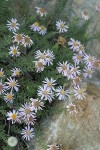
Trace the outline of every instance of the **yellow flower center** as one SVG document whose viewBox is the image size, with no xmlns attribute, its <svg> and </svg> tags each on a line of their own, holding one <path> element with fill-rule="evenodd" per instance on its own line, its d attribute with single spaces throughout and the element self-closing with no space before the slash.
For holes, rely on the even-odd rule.
<svg viewBox="0 0 100 150">
<path fill-rule="evenodd" d="M 16 27 L 16 23 L 12 23 L 11 25 L 12 27 Z"/>
<path fill-rule="evenodd" d="M 45 59 L 45 57 L 46 57 L 44 53 L 42 53 L 40 57 L 41 59 Z"/>
<path fill-rule="evenodd" d="M 38 27 L 40 25 L 38 24 L 40 23 L 36 22 L 35 21 L 34 26 Z"/>
<path fill-rule="evenodd" d="M 7 99 L 12 100 L 13 96 L 12 94 L 8 94 L 7 97 Z"/>
<path fill-rule="evenodd" d="M 50 87 L 52 86 L 52 82 L 48 82 L 47 84 L 49 88 Z"/>
<path fill-rule="evenodd" d="M 73 70 L 76 72 L 77 71 L 77 67 L 76 66 Z"/>
<path fill-rule="evenodd" d="M 45 95 L 49 94 L 48 93 L 48 91 L 44 90 L 43 93 Z"/>
<path fill-rule="evenodd" d="M 30 109 L 28 108 L 26 108 L 25 111 L 26 114 L 30 114 Z"/>
<path fill-rule="evenodd" d="M 29 37 L 25 37 L 25 42 L 29 44 L 30 42 L 30 38 Z"/>
<path fill-rule="evenodd" d="M 56 146 L 54 144 L 51 149 L 52 150 L 57 150 Z"/>
<path fill-rule="evenodd" d="M 78 82 L 79 84 L 80 80 L 79 78 L 75 78 L 74 80 L 77 84 Z"/>
<path fill-rule="evenodd" d="M 15 72 L 16 75 L 19 75 L 20 72 L 17 70 Z"/>
<path fill-rule="evenodd" d="M 40 105 L 39 101 L 35 101 L 34 104 L 35 107 L 38 107 Z"/>
<path fill-rule="evenodd" d="M 93 65 L 96 67 L 98 67 L 100 62 L 98 61 L 94 61 Z"/>
<path fill-rule="evenodd" d="M 42 62 L 38 62 L 37 64 L 38 68 L 43 68 L 43 66 Z"/>
<path fill-rule="evenodd" d="M 0 77 L 4 76 L 3 75 L 3 72 L 1 70 L 0 72 Z"/>
<path fill-rule="evenodd" d="M 79 51 L 80 49 L 82 51 L 84 48 L 81 44 L 79 47 Z"/>
<path fill-rule="evenodd" d="M 62 69 L 65 70 L 67 69 L 66 65 L 62 65 Z"/>
<path fill-rule="evenodd" d="M 90 62 L 94 60 L 92 59 L 94 58 L 90 57 L 88 59 Z"/>
<path fill-rule="evenodd" d="M 28 122 L 32 122 L 33 120 L 32 116 L 30 116 L 28 120 Z"/>
<path fill-rule="evenodd" d="M 12 114 L 12 116 L 11 116 L 13 120 L 16 120 L 17 116 L 16 114 Z"/>
<path fill-rule="evenodd" d="M 84 15 L 88 16 L 88 12 L 86 11 L 82 12 L 84 13 Z"/>
<path fill-rule="evenodd" d="M 79 92 L 78 93 L 82 95 L 83 94 L 83 90 L 81 89 L 77 91 Z"/>
<path fill-rule="evenodd" d="M 41 30 L 45 30 L 45 26 L 41 26 Z"/>
<path fill-rule="evenodd" d="M 40 12 L 43 13 L 45 13 L 46 12 L 44 8 L 40 8 Z"/>
<path fill-rule="evenodd" d="M 10 84 L 11 87 L 14 87 L 16 84 L 13 80 Z"/>
<path fill-rule="evenodd" d="M 65 25 L 63 23 L 59 26 L 63 29 L 64 29 Z"/>
<path fill-rule="evenodd" d="M 62 90 L 59 92 L 63 95 L 65 95 L 65 91 L 63 90 Z"/>
<path fill-rule="evenodd" d="M 13 49 L 12 52 L 14 54 L 18 53 L 17 52 L 17 49 Z"/>
<path fill-rule="evenodd" d="M 70 70 L 69 70 L 67 70 L 67 74 L 69 74 L 70 76 L 71 72 Z"/>
<path fill-rule="evenodd" d="M 73 105 L 72 105 L 69 107 L 70 111 L 74 111 L 74 109 L 75 109 Z"/>
<path fill-rule="evenodd" d="M 78 46 L 78 43 L 76 42 L 73 43 L 74 46 Z"/>
<path fill-rule="evenodd" d="M 80 56 L 79 54 L 77 57 L 78 60 L 81 60 L 82 58 L 81 54 Z"/>
<path fill-rule="evenodd" d="M 26 135 L 30 135 L 31 133 L 28 129 L 26 132 Z"/>
<path fill-rule="evenodd" d="M 17 36 L 16 34 L 16 40 L 18 41 L 22 41 L 22 35 L 18 34 Z"/>
<path fill-rule="evenodd" d="M 92 70 L 87 70 L 88 75 L 89 74 L 92 74 Z"/>
</svg>

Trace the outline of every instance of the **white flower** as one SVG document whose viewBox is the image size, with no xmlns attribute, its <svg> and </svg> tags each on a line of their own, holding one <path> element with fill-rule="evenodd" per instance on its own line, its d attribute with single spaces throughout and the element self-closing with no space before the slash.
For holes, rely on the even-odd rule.
<svg viewBox="0 0 100 150">
<path fill-rule="evenodd" d="M 77 113 L 76 108 L 76 104 L 75 106 L 72 102 L 70 103 L 66 106 L 67 110 L 71 113 L 75 113 L 73 112 Z"/>
<path fill-rule="evenodd" d="M 31 98 L 30 101 L 31 99 L 31 106 L 33 110 L 37 113 L 38 110 L 42 110 L 42 107 L 44 107 L 44 103 L 40 100 L 39 99 L 35 99 Z"/>
<path fill-rule="evenodd" d="M 73 79 L 73 72 L 70 68 L 70 65 L 68 65 L 67 68 L 68 69 L 64 71 L 64 76 L 66 77 L 67 75 L 68 80 L 71 79 Z"/>
<path fill-rule="evenodd" d="M 53 145 L 48 145 L 49 148 L 46 150 L 59 150 L 59 146 L 56 144 L 51 144 Z"/>
<path fill-rule="evenodd" d="M 89 77 L 91 79 L 93 75 L 94 70 L 89 66 L 86 66 L 84 70 L 83 68 L 84 72 L 83 74 L 85 78 Z"/>
<path fill-rule="evenodd" d="M 12 136 L 8 138 L 7 142 L 10 147 L 15 147 L 18 143 L 18 139 L 16 137 Z"/>
<path fill-rule="evenodd" d="M 11 112 L 11 111 L 7 113 L 8 118 L 6 119 L 8 120 L 12 120 L 12 124 L 19 121 L 19 115 L 18 111 L 14 110 Z"/>
<path fill-rule="evenodd" d="M 33 42 L 27 34 L 25 37 L 25 34 L 22 40 L 22 43 L 24 47 L 28 46 L 29 47 L 34 44 L 33 43 Z"/>
<path fill-rule="evenodd" d="M 78 85 L 77 87 L 73 87 L 75 88 L 74 92 L 74 96 L 77 98 L 75 99 L 82 100 L 84 99 L 86 95 L 85 91 L 87 90 L 82 88 L 81 89 Z"/>
<path fill-rule="evenodd" d="M 36 64 L 35 65 L 36 72 L 40 72 L 44 71 L 44 70 L 46 63 L 47 62 L 45 62 L 40 59 L 39 61 L 32 61 Z"/>
<path fill-rule="evenodd" d="M 0 79 L 4 77 L 4 75 L 5 77 L 4 72 L 2 67 L 0 70 Z"/>
<path fill-rule="evenodd" d="M 59 100 L 66 100 L 69 95 L 69 91 L 68 90 L 64 90 L 64 88 L 60 86 L 59 85 L 58 89 L 54 90 L 56 91 L 56 96 L 57 96 Z"/>
<path fill-rule="evenodd" d="M 40 29 L 39 34 L 41 35 L 45 35 L 47 31 L 47 28 L 44 26 L 40 26 Z"/>
<path fill-rule="evenodd" d="M 22 120 L 24 121 L 26 125 L 34 125 L 36 121 L 36 116 L 32 117 L 33 116 L 28 117 L 27 119 L 27 117 Z"/>
<path fill-rule="evenodd" d="M 45 50 L 44 52 L 42 52 L 39 50 L 37 50 L 35 55 L 35 59 L 40 59 L 44 61 L 46 58 Z"/>
<path fill-rule="evenodd" d="M 96 11 L 100 12 L 100 6 L 96 6 Z"/>
<path fill-rule="evenodd" d="M 15 41 L 18 45 L 19 44 L 21 43 L 23 38 L 23 34 L 16 34 L 16 32 L 12 38 L 13 38 L 13 44 Z"/>
<path fill-rule="evenodd" d="M 2 93 L 3 95 L 5 91 L 5 87 L 6 88 L 4 84 L 3 85 L 1 81 L 0 83 L 0 96 Z"/>
<path fill-rule="evenodd" d="M 80 77 L 76 76 L 73 78 L 73 82 L 74 86 L 79 85 L 80 82 L 82 81 Z"/>
<path fill-rule="evenodd" d="M 13 57 L 13 56 L 17 56 L 16 57 L 20 55 L 20 53 L 18 47 L 19 46 L 13 46 L 15 45 L 9 47 L 11 48 L 8 50 L 10 50 L 9 54 Z"/>
<path fill-rule="evenodd" d="M 65 26 L 66 22 L 64 22 L 60 20 L 61 21 L 57 21 L 56 23 L 56 27 L 58 31 L 59 29 L 59 33 L 63 33 L 69 31 L 66 29 L 70 28 L 66 25 Z"/>
<path fill-rule="evenodd" d="M 89 16 L 88 11 L 82 11 L 81 13 L 82 17 L 84 20 L 88 20 L 89 18 Z"/>
<path fill-rule="evenodd" d="M 20 114 L 19 112 L 19 115 L 24 118 L 29 118 L 31 115 L 34 119 L 35 115 L 35 113 L 34 113 L 32 108 L 30 104 L 27 103 L 23 105 L 22 106 L 19 110 Z"/>
<path fill-rule="evenodd" d="M 81 44 L 77 47 L 76 52 L 78 52 L 80 55 L 84 54 L 85 49 L 84 51 L 85 47 Z"/>
<path fill-rule="evenodd" d="M 40 29 L 41 29 L 39 24 L 40 23 L 36 22 L 29 27 L 34 31 L 40 31 Z"/>
<path fill-rule="evenodd" d="M 17 20 L 12 18 L 11 21 L 6 21 L 9 23 L 7 24 L 8 30 L 9 30 L 13 32 L 17 32 L 15 31 L 19 30 L 19 26 L 20 26 L 18 22 L 17 24 Z"/>
<path fill-rule="evenodd" d="M 16 77 L 14 76 L 20 76 L 20 72 L 21 72 L 20 68 L 16 68 L 16 67 L 10 71 L 12 71 L 12 76 Z"/>
<path fill-rule="evenodd" d="M 76 66 L 71 65 L 71 69 L 74 76 L 79 75 L 81 74 L 81 70 L 78 69 L 81 67 L 74 65 Z"/>
<path fill-rule="evenodd" d="M 44 82 L 43 80 L 43 84 L 47 87 L 49 88 L 47 89 L 54 90 L 55 90 L 54 87 L 56 84 L 56 79 L 55 81 L 52 77 L 50 80 L 47 78 L 46 77 Z"/>
<path fill-rule="evenodd" d="M 38 95 L 42 100 L 45 99 L 43 100 L 48 100 L 50 103 L 54 97 L 53 93 L 49 88 L 44 85 L 43 86 L 39 86 L 38 91 Z"/>
<path fill-rule="evenodd" d="M 29 124 L 28 126 L 26 126 L 24 130 L 23 128 L 21 133 L 23 138 L 24 139 L 25 139 L 29 141 L 30 139 L 34 137 L 34 128 L 30 128 Z"/>
<path fill-rule="evenodd" d="M 94 57 L 90 55 L 85 54 L 83 59 L 85 62 L 87 66 L 92 66 L 93 62 L 96 60 L 95 57 Z"/>
<path fill-rule="evenodd" d="M 54 58 L 55 60 L 55 57 L 53 53 L 53 52 L 48 49 L 46 52 L 46 60 L 45 60 L 48 65 L 49 67 L 49 65 L 53 65 L 53 63 L 52 62 Z"/>
<path fill-rule="evenodd" d="M 37 14 L 38 14 L 42 17 L 47 15 L 47 13 L 45 9 L 44 8 L 36 7 L 35 6 L 36 10 Z"/>
<path fill-rule="evenodd" d="M 80 42 L 77 40 L 72 39 L 74 38 L 70 38 L 70 42 L 69 40 L 68 45 L 72 46 L 69 48 L 72 49 L 74 51 L 75 51 L 79 48 Z"/>
<path fill-rule="evenodd" d="M 6 102 L 13 103 L 14 95 L 14 93 L 13 95 L 11 91 L 10 93 L 5 94 L 4 99 Z"/>
<path fill-rule="evenodd" d="M 19 84 L 18 86 L 17 80 L 16 80 L 13 78 L 12 80 L 11 76 L 9 80 L 7 77 L 8 82 L 5 83 L 9 86 L 6 86 L 6 89 L 9 90 L 9 89 L 13 90 L 14 89 L 16 91 L 18 91 Z"/>
<path fill-rule="evenodd" d="M 95 70 L 96 69 L 100 70 L 100 60 L 95 60 L 92 62 L 92 66 Z"/>
<path fill-rule="evenodd" d="M 74 56 L 72 58 L 75 64 L 75 65 L 79 65 L 80 61 L 81 63 L 83 59 L 83 56 L 79 54 L 74 54 Z"/>
<path fill-rule="evenodd" d="M 68 66 L 69 65 L 67 61 L 62 63 L 59 62 L 58 65 L 60 66 L 57 67 L 57 71 L 60 73 L 64 74 L 64 71 L 67 70 Z"/>
</svg>

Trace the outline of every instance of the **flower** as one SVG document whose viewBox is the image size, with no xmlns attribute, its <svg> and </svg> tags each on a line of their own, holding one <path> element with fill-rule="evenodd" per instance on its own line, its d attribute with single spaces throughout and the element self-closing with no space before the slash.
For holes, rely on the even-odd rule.
<svg viewBox="0 0 100 150">
<path fill-rule="evenodd" d="M 36 64 L 35 65 L 36 72 L 42 72 L 44 70 L 46 63 L 47 62 L 45 62 L 40 59 L 39 61 L 32 61 Z"/>
<path fill-rule="evenodd" d="M 35 113 L 34 113 L 32 108 L 30 104 L 26 103 L 27 104 L 22 105 L 22 107 L 20 107 L 19 112 L 21 113 L 19 113 L 21 117 L 27 118 L 31 117 L 30 116 L 34 118 L 35 117 Z"/>
<path fill-rule="evenodd" d="M 16 137 L 12 136 L 8 138 L 7 142 L 10 147 L 15 147 L 18 143 L 18 139 Z"/>
<path fill-rule="evenodd" d="M 74 56 L 72 58 L 75 64 L 75 65 L 79 65 L 80 61 L 81 63 L 83 59 L 83 56 L 79 54 L 74 54 Z"/>
<path fill-rule="evenodd" d="M 80 55 L 84 54 L 85 49 L 84 51 L 85 47 L 81 44 L 77 47 L 76 52 L 78 52 Z"/>
<path fill-rule="evenodd" d="M 55 90 L 54 87 L 56 84 L 56 79 L 55 81 L 52 77 L 50 80 L 47 78 L 46 77 L 44 82 L 43 80 L 43 84 L 47 87 L 49 88 L 47 89 L 54 90 Z"/>
<path fill-rule="evenodd" d="M 75 89 L 74 92 L 74 96 L 77 98 L 75 99 L 82 100 L 84 99 L 86 95 L 85 91 L 87 90 L 82 88 L 81 88 L 78 86 L 73 88 Z"/>
<path fill-rule="evenodd" d="M 80 42 L 77 40 L 72 39 L 74 38 L 70 38 L 70 42 L 69 40 L 68 45 L 72 46 L 69 48 L 72 49 L 74 51 L 75 51 L 79 48 Z"/>
<path fill-rule="evenodd" d="M 100 69 L 100 60 L 94 60 L 92 63 L 92 67 L 95 69 Z"/>
<path fill-rule="evenodd" d="M 4 73 L 3 68 L 1 68 L 0 71 L 0 78 L 3 78 L 5 76 Z"/>
<path fill-rule="evenodd" d="M 48 66 L 51 65 L 53 65 L 52 61 L 53 61 L 54 58 L 55 60 L 55 54 L 54 56 L 53 52 L 48 49 L 46 52 L 46 62 Z"/>
<path fill-rule="evenodd" d="M 96 6 L 96 11 L 100 12 L 100 6 Z"/>
<path fill-rule="evenodd" d="M 29 46 L 30 47 L 33 43 L 33 42 L 27 34 L 25 37 L 25 34 L 22 40 L 22 43 L 24 47 Z"/>
<path fill-rule="evenodd" d="M 19 34 L 15 33 L 13 37 L 11 38 L 13 38 L 13 42 L 16 42 L 18 44 L 22 43 L 23 35 L 24 34 Z"/>
<path fill-rule="evenodd" d="M 57 41 L 59 45 L 60 45 L 64 46 L 66 42 L 66 39 L 60 36 L 59 36 Z"/>
<path fill-rule="evenodd" d="M 47 86 L 43 85 L 44 86 L 39 86 L 38 91 L 38 96 L 40 96 L 41 100 L 44 99 L 44 100 L 48 100 L 50 103 L 54 97 L 53 93 L 52 92 Z"/>
<path fill-rule="evenodd" d="M 40 26 L 40 29 L 39 34 L 41 35 L 45 35 L 47 31 L 47 28 L 44 26 Z"/>
<path fill-rule="evenodd" d="M 42 52 L 39 50 L 37 50 L 35 56 L 36 59 L 40 59 L 44 61 L 45 61 L 46 57 L 45 51 L 43 52 Z"/>
<path fill-rule="evenodd" d="M 24 118 L 23 122 L 24 121 L 26 125 L 34 125 L 36 120 L 36 116 L 32 117 L 31 115 L 30 117 L 26 118 L 28 117 Z"/>
<path fill-rule="evenodd" d="M 69 31 L 66 29 L 70 28 L 66 25 L 65 26 L 66 22 L 64 22 L 60 20 L 61 21 L 57 21 L 56 23 L 56 27 L 58 31 L 59 29 L 59 33 L 63 33 Z"/>
<path fill-rule="evenodd" d="M 67 76 L 68 80 L 71 79 L 73 79 L 73 72 L 70 68 L 70 65 L 67 65 L 67 70 L 64 71 L 64 76 Z"/>
<path fill-rule="evenodd" d="M 36 10 L 37 14 L 38 14 L 42 17 L 47 15 L 47 13 L 45 9 L 44 8 L 36 7 L 35 6 Z"/>
<path fill-rule="evenodd" d="M 25 139 L 29 141 L 30 139 L 34 137 L 34 131 L 33 133 L 34 129 L 35 128 L 31 128 L 28 124 L 28 126 L 26 126 L 24 130 L 23 128 L 21 133 L 24 140 Z"/>
<path fill-rule="evenodd" d="M 79 85 L 80 82 L 82 81 L 80 77 L 76 76 L 73 78 L 73 82 L 74 86 Z"/>
<path fill-rule="evenodd" d="M 96 60 L 95 57 L 94 57 L 90 55 L 85 54 L 83 59 L 85 62 L 87 66 L 92 66 L 93 62 Z"/>
<path fill-rule="evenodd" d="M 82 17 L 84 20 L 88 20 L 89 18 L 89 16 L 88 11 L 82 11 L 81 13 Z"/>
<path fill-rule="evenodd" d="M 93 75 L 94 70 L 89 66 L 86 66 L 84 70 L 83 68 L 84 72 L 83 74 L 85 78 L 89 77 L 91 79 Z"/>
<path fill-rule="evenodd" d="M 56 144 L 51 144 L 53 145 L 48 145 L 49 148 L 46 150 L 59 150 L 59 146 Z"/>
<path fill-rule="evenodd" d="M 60 73 L 64 74 L 65 70 L 67 70 L 68 66 L 69 65 L 67 61 L 62 63 L 59 62 L 58 65 L 60 66 L 57 67 L 57 71 Z"/>
<path fill-rule="evenodd" d="M 3 94 L 4 94 L 5 90 L 5 85 L 2 84 L 2 82 L 0 82 L 0 95 Z"/>
<path fill-rule="evenodd" d="M 55 90 L 56 94 L 56 96 L 57 96 L 59 100 L 66 100 L 69 95 L 69 91 L 68 90 L 64 90 L 64 87 L 59 86 L 58 89 Z"/>
<path fill-rule="evenodd" d="M 17 111 L 13 109 L 12 113 L 11 111 L 7 113 L 8 118 L 6 119 L 8 120 L 12 120 L 12 124 L 19 121 L 19 115 L 18 111 Z"/>
<path fill-rule="evenodd" d="M 40 31 L 40 29 L 41 29 L 39 24 L 40 23 L 36 22 L 29 27 L 34 31 Z"/>
<path fill-rule="evenodd" d="M 75 106 L 72 102 L 70 103 L 66 106 L 67 110 L 71 113 L 75 113 L 73 112 L 77 113 L 76 108 L 76 104 Z"/>
<path fill-rule="evenodd" d="M 31 98 L 30 101 L 31 99 L 31 106 L 33 110 L 37 113 L 38 110 L 42 110 L 42 107 L 44 107 L 44 103 L 40 100 L 39 99 L 35 99 Z"/>
<path fill-rule="evenodd" d="M 20 55 L 20 53 L 18 47 L 19 46 L 13 46 L 15 45 L 9 47 L 11 48 L 8 50 L 10 50 L 9 54 L 13 57 L 13 56 L 17 56 L 16 57 Z"/>
<path fill-rule="evenodd" d="M 16 77 L 14 76 L 20 76 L 20 72 L 21 72 L 20 68 L 16 68 L 16 67 L 10 71 L 12 71 L 12 76 Z"/>
<path fill-rule="evenodd" d="M 16 91 L 18 91 L 19 84 L 18 86 L 17 80 L 16 80 L 13 78 L 12 80 L 11 76 L 9 80 L 7 77 L 8 82 L 5 83 L 9 86 L 6 86 L 6 89 L 9 90 L 9 89 L 13 90 L 14 89 Z"/>
<path fill-rule="evenodd" d="M 72 74 L 74 75 L 74 76 L 82 74 L 80 73 L 82 72 L 78 69 L 81 67 L 74 65 L 76 66 L 71 65 Z"/>
<path fill-rule="evenodd" d="M 7 103 L 8 102 L 13 103 L 14 95 L 13 96 L 12 92 L 5 94 L 4 99 Z"/>
<path fill-rule="evenodd" d="M 17 32 L 15 31 L 19 30 L 19 26 L 20 26 L 18 22 L 17 24 L 17 20 L 12 18 L 11 21 L 6 21 L 9 23 L 7 24 L 8 30 L 9 30 L 13 32 Z"/>
</svg>

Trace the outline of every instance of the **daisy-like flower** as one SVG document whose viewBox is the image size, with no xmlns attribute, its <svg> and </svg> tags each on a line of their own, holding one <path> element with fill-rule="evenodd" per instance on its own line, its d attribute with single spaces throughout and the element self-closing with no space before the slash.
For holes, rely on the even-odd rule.
<svg viewBox="0 0 100 150">
<path fill-rule="evenodd" d="M 68 65 L 67 68 L 68 69 L 64 71 L 64 76 L 66 77 L 67 75 L 68 80 L 71 79 L 73 79 L 73 72 L 70 68 L 70 65 Z"/>
<path fill-rule="evenodd" d="M 58 44 L 64 46 L 66 42 L 66 39 L 61 36 L 59 36 L 57 42 Z"/>
<path fill-rule="evenodd" d="M 54 86 L 56 85 L 56 79 L 55 81 L 52 77 L 50 80 L 47 78 L 46 77 L 44 82 L 43 80 L 43 84 L 51 90 L 55 90 Z"/>
<path fill-rule="evenodd" d="M 20 113 L 19 113 L 21 117 L 28 118 L 31 116 L 34 118 L 35 117 L 35 113 L 34 113 L 32 108 L 30 104 L 27 103 L 23 105 L 22 106 L 19 110 Z"/>
<path fill-rule="evenodd" d="M 82 11 L 81 13 L 82 17 L 84 20 L 88 20 L 89 18 L 89 16 L 88 11 Z"/>
<path fill-rule="evenodd" d="M 29 48 L 32 44 L 33 46 L 33 42 L 27 34 L 25 37 L 25 34 L 22 40 L 22 43 L 24 47 L 29 46 Z"/>
<path fill-rule="evenodd" d="M 46 51 L 42 52 L 39 50 L 37 50 L 35 55 L 35 59 L 38 59 L 44 62 L 45 64 L 46 62 L 46 52 L 44 52 Z"/>
<path fill-rule="evenodd" d="M 76 105 L 71 102 L 72 103 L 69 103 L 66 107 L 70 114 L 73 113 L 77 113 L 76 109 Z"/>
<path fill-rule="evenodd" d="M 85 49 L 84 51 L 85 48 L 81 43 L 76 50 L 76 53 L 77 51 L 80 55 L 84 54 Z"/>
<path fill-rule="evenodd" d="M 13 38 L 13 44 L 15 41 L 18 45 L 19 44 L 21 43 L 23 38 L 23 34 L 16 34 L 16 32 L 12 38 Z"/>
<path fill-rule="evenodd" d="M 74 54 L 74 56 L 72 58 L 75 64 L 75 65 L 79 65 L 80 61 L 81 63 L 83 59 L 83 56 L 79 54 Z"/>
<path fill-rule="evenodd" d="M 44 71 L 44 70 L 46 63 L 47 62 L 45 62 L 40 59 L 39 61 L 32 61 L 36 64 L 35 65 L 36 72 L 40 72 Z"/>
<path fill-rule="evenodd" d="M 4 73 L 3 68 L 1 68 L 0 71 L 0 79 L 1 79 L 5 76 Z"/>
<path fill-rule="evenodd" d="M 20 72 L 21 72 L 20 68 L 16 68 L 16 67 L 10 71 L 12 71 L 12 76 L 16 77 L 14 76 L 20 76 Z"/>
<path fill-rule="evenodd" d="M 56 144 L 51 144 L 53 145 L 48 145 L 49 148 L 46 150 L 59 150 L 59 146 Z"/>
<path fill-rule="evenodd" d="M 4 94 L 5 90 L 6 87 L 4 87 L 6 86 L 1 83 L 3 82 L 0 82 L 0 95 L 3 94 Z"/>
<path fill-rule="evenodd" d="M 69 48 L 72 49 L 74 51 L 75 51 L 79 48 L 80 42 L 77 40 L 72 39 L 74 38 L 70 38 L 70 42 L 69 40 L 68 45 L 72 46 Z"/>
<path fill-rule="evenodd" d="M 64 22 L 60 20 L 61 21 L 57 21 L 56 24 L 57 31 L 58 29 L 60 34 L 61 33 L 67 32 L 69 27 L 66 25 L 65 26 L 66 22 Z"/>
<path fill-rule="evenodd" d="M 7 119 L 7 120 L 11 120 L 12 122 L 12 124 L 19 121 L 19 115 L 18 111 L 14 110 L 11 112 L 11 111 L 7 113 L 8 118 Z"/>
<path fill-rule="evenodd" d="M 7 24 L 8 30 L 9 30 L 13 32 L 17 32 L 15 31 L 19 30 L 19 26 L 20 26 L 18 22 L 17 24 L 17 20 L 12 18 L 11 21 L 6 21 L 9 23 Z"/>
<path fill-rule="evenodd" d="M 21 132 L 23 139 L 25 139 L 29 141 L 30 139 L 34 137 L 34 128 L 31 128 L 29 125 L 24 128 L 26 129 L 22 129 L 22 132 Z"/>
<path fill-rule="evenodd" d="M 42 17 L 47 15 L 47 13 L 45 9 L 44 8 L 36 7 L 35 6 L 36 10 L 37 14 L 38 14 Z"/>
<path fill-rule="evenodd" d="M 15 45 L 9 47 L 11 48 L 8 50 L 10 50 L 9 54 L 13 57 L 13 56 L 17 56 L 16 57 L 20 55 L 20 53 L 18 47 L 19 46 L 13 46 Z"/>
<path fill-rule="evenodd" d="M 100 69 L 100 60 L 94 60 L 92 64 L 93 68 L 96 69 Z"/>
<path fill-rule="evenodd" d="M 59 62 L 58 64 L 57 71 L 60 73 L 64 74 L 64 71 L 67 70 L 68 66 L 69 65 L 67 61 L 62 63 Z"/>
<path fill-rule="evenodd" d="M 40 29 L 41 29 L 39 24 L 40 23 L 36 22 L 29 27 L 34 31 L 40 31 Z"/>
<path fill-rule="evenodd" d="M 5 94 L 4 99 L 6 102 L 13 103 L 14 97 L 14 93 L 13 95 L 11 91 L 10 93 Z"/>
<path fill-rule="evenodd" d="M 94 70 L 92 70 L 94 69 L 89 66 L 86 66 L 84 70 L 83 68 L 84 72 L 83 74 L 86 79 L 87 77 L 91 79 L 93 75 Z"/>
<path fill-rule="evenodd" d="M 40 100 L 39 99 L 35 99 L 31 98 L 30 101 L 31 99 L 31 106 L 33 110 L 37 113 L 38 110 L 42 110 L 42 107 L 44 107 L 44 103 Z"/>
<path fill-rule="evenodd" d="M 48 66 L 51 65 L 53 65 L 52 61 L 53 63 L 53 59 L 55 59 L 55 54 L 54 56 L 53 52 L 48 49 L 46 52 L 46 62 Z"/>
<path fill-rule="evenodd" d="M 12 136 L 8 138 L 7 142 L 10 147 L 15 147 L 18 143 L 18 139 L 16 137 Z"/>
<path fill-rule="evenodd" d="M 45 35 L 47 31 L 47 28 L 44 26 L 40 26 L 40 29 L 39 34 L 41 35 Z"/>
<path fill-rule="evenodd" d="M 16 80 L 13 78 L 12 80 L 11 76 L 9 80 L 7 77 L 8 82 L 6 82 L 7 86 L 6 87 L 7 90 L 11 89 L 12 91 L 14 89 L 16 91 L 18 91 L 19 84 L 18 86 L 17 80 Z"/>
<path fill-rule="evenodd" d="M 74 90 L 74 96 L 77 98 L 75 99 L 82 100 L 84 99 L 86 95 L 85 91 L 87 90 L 82 88 L 81 89 L 78 85 L 77 88 L 75 85 Z"/>
<path fill-rule="evenodd" d="M 96 11 L 100 12 L 100 6 L 96 6 Z"/>
<path fill-rule="evenodd" d="M 24 118 L 23 122 L 24 121 L 26 125 L 34 125 L 36 121 L 36 116 L 32 117 L 31 115 L 30 117 L 26 118 L 28 117 Z"/>
<path fill-rule="evenodd" d="M 76 76 L 73 78 L 73 82 L 74 86 L 79 85 L 81 81 L 82 81 L 80 77 Z"/>
<path fill-rule="evenodd" d="M 69 91 L 64 89 L 64 87 L 59 86 L 58 89 L 54 90 L 56 91 L 56 96 L 57 96 L 59 100 L 66 100 L 69 95 Z"/>
<path fill-rule="evenodd" d="M 48 100 L 50 103 L 54 97 L 54 96 L 52 92 L 47 86 L 43 85 L 44 86 L 39 86 L 38 91 L 38 95 L 41 99 L 42 100 Z"/>
<path fill-rule="evenodd" d="M 83 59 L 85 62 L 87 66 L 92 66 L 93 62 L 97 59 L 96 58 L 90 55 L 85 54 Z"/>
<path fill-rule="evenodd" d="M 74 76 L 79 75 L 81 74 L 81 70 L 78 69 L 81 67 L 74 65 L 76 66 L 71 65 L 71 69 L 72 71 Z"/>
</svg>

